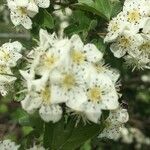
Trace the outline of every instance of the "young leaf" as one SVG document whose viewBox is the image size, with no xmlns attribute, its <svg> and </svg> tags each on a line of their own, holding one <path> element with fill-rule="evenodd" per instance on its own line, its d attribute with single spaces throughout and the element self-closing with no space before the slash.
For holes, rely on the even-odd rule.
<svg viewBox="0 0 150 150">
<path fill-rule="evenodd" d="M 75 5 L 78 6 L 79 9 L 85 10 L 97 15 L 108 21 L 114 16 L 121 10 L 121 4 L 122 3 L 118 2 L 111 3 L 110 0 L 86 0 L 88 1 L 84 0 L 78 0 L 78 4 Z"/>
</svg>

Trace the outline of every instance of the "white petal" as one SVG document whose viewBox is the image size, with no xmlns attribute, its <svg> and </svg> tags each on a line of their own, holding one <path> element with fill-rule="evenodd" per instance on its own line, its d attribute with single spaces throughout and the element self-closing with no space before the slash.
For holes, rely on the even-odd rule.
<svg viewBox="0 0 150 150">
<path fill-rule="evenodd" d="M 10 15 L 12 23 L 16 26 L 20 25 L 21 23 L 21 16 L 16 12 L 11 12 Z"/>
<path fill-rule="evenodd" d="M 23 47 L 21 43 L 17 41 L 16 41 L 12 43 L 13 47 L 16 52 L 21 52 L 22 47 Z"/>
<path fill-rule="evenodd" d="M 108 33 L 105 37 L 104 42 L 108 42 L 109 43 L 115 41 L 119 35 L 119 33 L 114 33 L 108 32 Z"/>
<path fill-rule="evenodd" d="M 26 7 L 27 7 L 27 6 L 29 2 L 29 0 L 14 0 L 14 2 L 15 2 L 17 6 Z"/>
<path fill-rule="evenodd" d="M 24 16 L 22 19 L 22 20 L 21 24 L 25 27 L 23 28 L 30 29 L 32 28 L 32 23 L 31 19 L 27 16 Z"/>
<path fill-rule="evenodd" d="M 108 119 L 114 124 L 119 124 L 126 123 L 129 119 L 129 115 L 126 109 L 119 108 L 113 111 L 110 111 L 110 114 Z"/>
<path fill-rule="evenodd" d="M 62 116 L 62 108 L 58 105 L 54 105 L 48 106 L 42 105 L 42 106 L 39 111 L 39 113 L 41 117 L 45 122 L 49 122 L 52 121 L 54 123 L 58 122 L 61 118 Z"/>
<path fill-rule="evenodd" d="M 51 104 L 55 104 L 67 102 L 65 101 L 67 100 L 65 95 L 64 94 L 62 90 L 62 88 L 59 88 L 61 87 L 55 85 L 51 85 Z"/>
<path fill-rule="evenodd" d="M 123 57 L 126 53 L 128 51 L 120 49 L 119 49 L 118 45 L 116 43 L 112 43 L 114 44 L 111 44 L 110 48 L 113 53 L 115 57 L 119 58 Z"/>
<path fill-rule="evenodd" d="M 76 34 L 72 36 L 70 40 L 72 44 L 72 48 L 76 50 L 81 51 L 83 49 L 84 45 L 81 39 L 78 35 L 77 36 Z"/>
<path fill-rule="evenodd" d="M 48 8 L 50 5 L 50 0 L 35 0 L 35 1 L 39 7 L 44 8 Z"/>
<path fill-rule="evenodd" d="M 87 98 L 85 93 L 82 89 L 78 89 L 76 90 L 71 92 L 71 90 L 69 94 L 68 92 L 68 99 L 66 103 L 67 106 L 72 109 L 77 111 L 81 111 L 82 113 L 82 108 L 83 110 L 82 105 L 85 101 L 86 103 Z"/>
<path fill-rule="evenodd" d="M 101 60 L 103 56 L 103 55 L 97 48 L 94 44 L 88 44 L 84 46 L 83 51 L 84 51 L 86 55 L 87 61 L 92 62 L 97 62 Z"/>
<path fill-rule="evenodd" d="M 1 75 L 0 73 L 0 84 L 5 83 L 7 84 L 10 83 L 14 82 L 17 78 L 12 76 L 5 75 Z"/>
<path fill-rule="evenodd" d="M 117 92 L 115 90 L 111 90 L 110 92 L 103 96 L 102 95 L 102 100 L 100 104 L 101 105 L 101 109 L 105 109 L 103 110 L 107 109 L 105 110 L 109 109 L 107 110 L 113 110 L 117 108 L 118 108 L 119 105 Z"/>
<path fill-rule="evenodd" d="M 97 137 L 100 138 L 107 138 L 115 140 L 119 139 L 120 135 L 120 132 L 122 127 L 120 126 L 111 126 L 107 128 L 107 127 L 101 132 L 103 133 L 99 133 L 101 134 Z"/>
<path fill-rule="evenodd" d="M 27 9 L 28 13 L 29 16 L 33 18 L 39 11 L 39 9 L 37 5 L 33 2 L 30 2 L 28 5 Z"/>
<path fill-rule="evenodd" d="M 27 96 L 23 101 L 21 101 L 22 108 L 28 112 L 30 114 L 34 113 L 36 109 L 38 109 L 40 106 L 42 102 L 39 98 L 32 98 L 31 96 Z"/>
<path fill-rule="evenodd" d="M 150 34 L 150 18 L 148 19 L 147 20 L 144 26 L 143 31 L 145 33 Z"/>
<path fill-rule="evenodd" d="M 100 119 L 102 113 L 100 107 L 99 107 L 95 105 L 90 104 L 92 103 L 87 103 L 84 108 L 84 112 L 86 115 L 86 116 L 88 119 L 89 120 L 95 123 L 99 123 Z"/>
<path fill-rule="evenodd" d="M 3 140 L 5 141 L 0 141 L 0 149 L 3 150 L 18 150 L 20 146 L 21 145 L 16 145 L 15 143 L 10 140 Z"/>
<path fill-rule="evenodd" d="M 40 41 L 40 45 L 39 46 L 45 50 L 46 50 L 51 46 L 49 45 L 53 44 L 55 38 L 55 34 L 50 35 L 46 30 L 40 29 L 39 33 Z"/>
<path fill-rule="evenodd" d="M 25 71 L 21 70 L 19 71 L 20 73 L 26 81 L 28 81 L 31 80 L 29 81 L 33 80 L 34 76 L 33 74 L 30 74 L 28 70 Z"/>
<path fill-rule="evenodd" d="M 16 6 L 17 7 L 14 1 L 12 0 L 7 0 L 7 4 L 10 10 L 12 11 L 16 10 Z"/>
<path fill-rule="evenodd" d="M 106 75 L 107 74 L 114 84 L 117 82 L 120 76 L 120 74 L 118 70 L 117 69 L 113 69 L 109 68 L 105 70 Z"/>
</svg>

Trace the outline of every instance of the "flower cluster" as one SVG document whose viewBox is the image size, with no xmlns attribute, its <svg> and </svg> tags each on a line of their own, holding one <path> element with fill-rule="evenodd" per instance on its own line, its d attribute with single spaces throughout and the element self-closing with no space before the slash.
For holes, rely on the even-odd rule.
<svg viewBox="0 0 150 150">
<path fill-rule="evenodd" d="M 48 8 L 50 4 L 50 0 L 7 0 L 7 4 L 9 8 L 11 13 L 10 14 L 11 19 L 13 24 L 16 26 L 21 25 L 25 27 L 23 28 L 30 29 L 32 28 L 32 22 L 31 18 L 33 18 L 39 11 L 39 7 L 44 8 Z"/>
<path fill-rule="evenodd" d="M 0 141 L 0 150 L 18 150 L 20 146 L 15 144 L 15 143 L 10 140 L 3 140 L 5 141 Z"/>
<path fill-rule="evenodd" d="M 119 136 L 120 138 L 120 133 L 123 128 L 123 124 L 127 122 L 129 120 L 129 116 L 127 110 L 122 108 L 118 108 L 117 110 L 110 111 L 109 117 L 106 119 L 105 123 L 106 127 L 99 136 L 99 138 L 107 138 L 111 139 L 118 140 Z"/>
<path fill-rule="evenodd" d="M 131 127 L 127 128 L 126 127 L 122 128 L 122 129 L 120 133 L 120 137 L 119 137 L 123 143 L 131 144 L 133 143 L 135 144 L 135 148 L 138 149 L 142 149 L 142 145 L 146 145 L 149 146 L 150 144 L 150 138 L 145 135 L 144 134 L 140 129 Z"/>
<path fill-rule="evenodd" d="M 110 68 L 103 65 L 103 54 L 98 50 L 94 44 L 89 43 L 85 45 L 83 43 L 78 35 L 74 35 L 69 39 L 58 39 L 55 34 L 49 35 L 46 30 L 40 29 L 40 39 L 39 46 L 35 48 L 28 54 L 29 62 L 30 62 L 26 71 L 20 71 L 21 75 L 24 77 L 27 89 L 26 95 L 25 99 L 21 102 L 23 109 L 29 113 L 33 113 L 37 110 L 39 110 L 39 113 L 42 119 L 47 122 L 51 121 L 55 123 L 61 119 L 63 111 L 62 107 L 65 107 L 68 111 L 81 116 L 85 121 L 89 120 L 95 123 L 99 123 L 101 116 L 103 110 L 116 110 L 119 106 L 119 101 L 118 103 L 119 96 L 117 92 L 117 82 L 119 77 L 119 73 L 115 70 Z"/>
<path fill-rule="evenodd" d="M 9 140 L 0 141 L 0 150 L 19 150 L 20 149 L 20 145 L 16 145 L 16 143 L 11 141 L 12 140 L 7 139 Z M 39 145 L 35 145 L 31 148 L 25 150 L 45 150 L 45 148 Z"/>
<path fill-rule="evenodd" d="M 126 0 L 124 4 L 123 10 L 114 18 L 110 21 L 108 28 L 108 33 L 105 38 L 105 42 L 109 42 L 112 43 L 110 47 L 110 48 L 113 53 L 115 57 L 119 58 L 124 57 L 126 61 L 129 66 L 133 66 L 133 69 L 137 68 L 140 69 L 146 68 L 150 68 L 150 1 L 148 0 Z"/>
<path fill-rule="evenodd" d="M 12 72 L 11 69 L 13 67 L 15 67 L 17 62 L 22 56 L 20 53 L 22 48 L 22 45 L 18 42 L 17 41 L 12 43 L 7 43 L 3 44 L 0 48 L 0 91 L 1 95 L 5 96 L 6 95 L 8 90 L 8 86 L 12 84 L 16 79 L 16 77 L 14 77 Z"/>
</svg>

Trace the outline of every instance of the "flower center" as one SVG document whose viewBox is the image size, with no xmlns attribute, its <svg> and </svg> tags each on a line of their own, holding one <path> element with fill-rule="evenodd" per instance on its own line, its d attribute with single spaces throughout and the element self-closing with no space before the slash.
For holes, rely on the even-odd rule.
<svg viewBox="0 0 150 150">
<path fill-rule="evenodd" d="M 111 30 L 114 32 L 118 31 L 119 29 L 118 23 L 117 22 L 113 22 L 111 26 Z"/>
<path fill-rule="evenodd" d="M 45 54 L 41 57 L 44 59 L 40 61 L 42 61 L 44 66 L 49 69 L 54 65 L 57 60 L 57 58 L 52 55 Z"/>
<path fill-rule="evenodd" d="M 0 50 L 0 55 L 3 60 L 8 61 L 10 58 L 10 54 L 4 50 L 2 50 L 1 52 Z"/>
<path fill-rule="evenodd" d="M 139 47 L 140 51 L 141 51 L 145 53 L 150 54 L 150 42 L 146 42 L 144 43 Z"/>
<path fill-rule="evenodd" d="M 50 89 L 51 88 L 47 87 L 43 90 L 42 90 L 40 94 L 42 98 L 43 102 L 47 104 L 48 103 L 50 103 L 51 94 Z"/>
<path fill-rule="evenodd" d="M 90 101 L 98 103 L 100 102 L 102 95 L 101 89 L 99 87 L 95 87 L 93 88 L 92 88 L 88 90 L 88 94 L 87 94 Z"/>
<path fill-rule="evenodd" d="M 130 38 L 129 37 L 121 36 L 121 38 L 119 38 L 118 42 L 122 48 L 128 48 L 129 47 L 131 43 L 130 42 Z"/>
<path fill-rule="evenodd" d="M 74 75 L 70 74 L 66 74 L 65 76 L 64 74 L 63 83 L 64 87 L 68 89 L 72 88 L 75 84 L 76 81 Z"/>
<path fill-rule="evenodd" d="M 128 15 L 127 18 L 129 22 L 138 22 L 140 20 L 141 16 L 139 11 L 137 10 L 133 10 L 129 12 L 128 11 Z"/>
<path fill-rule="evenodd" d="M 82 52 L 75 50 L 74 49 L 71 53 L 71 57 L 74 63 L 80 64 L 84 62 L 85 58 L 84 52 L 83 54 Z"/>
<path fill-rule="evenodd" d="M 25 7 L 18 7 L 18 10 L 19 12 L 22 16 L 27 14 L 27 8 Z"/>
</svg>

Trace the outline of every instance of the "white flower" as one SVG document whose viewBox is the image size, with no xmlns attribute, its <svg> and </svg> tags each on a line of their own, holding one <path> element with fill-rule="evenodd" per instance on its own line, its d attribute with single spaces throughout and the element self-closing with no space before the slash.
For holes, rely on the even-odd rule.
<svg viewBox="0 0 150 150">
<path fill-rule="evenodd" d="M 127 111 L 126 109 L 118 108 L 118 109 L 111 111 L 108 118 L 106 120 L 106 126 L 102 132 L 100 133 L 99 138 L 107 138 L 116 140 L 120 137 L 120 133 L 124 123 L 125 123 L 129 120 L 129 116 Z"/>
<path fill-rule="evenodd" d="M 74 110 L 79 111 L 80 111 L 80 107 L 82 103 L 86 101 L 85 88 L 86 81 L 88 78 L 88 73 L 86 69 L 85 70 L 83 69 L 82 71 L 81 67 L 79 70 L 77 67 L 67 66 L 69 67 L 63 66 L 65 67 L 61 66 L 60 65 L 59 69 L 54 70 L 51 75 L 51 82 L 57 86 L 56 90 L 57 90 L 56 92 L 58 96 L 57 98 L 62 99 L 65 101 L 67 106 Z"/>
<path fill-rule="evenodd" d="M 118 17 L 113 18 L 109 23 L 108 27 L 107 31 L 108 29 L 108 34 L 106 36 L 104 40 L 106 42 L 111 42 L 115 40 L 124 30 L 126 25 L 126 22 L 124 21 L 126 21 L 123 16 L 124 15 L 123 12 L 120 13 L 116 16 Z"/>
<path fill-rule="evenodd" d="M 100 61 L 102 59 L 103 55 L 96 47 L 94 44 L 89 44 L 91 43 L 84 45 L 83 43 L 78 35 L 73 35 L 70 40 L 71 44 L 70 55 L 71 63 L 78 65 L 83 65 L 88 63 L 86 62 L 93 63 Z"/>
<path fill-rule="evenodd" d="M 142 38 L 140 34 L 134 34 L 128 31 L 127 31 L 123 33 L 116 39 L 116 41 L 115 42 L 111 44 L 110 48 L 112 52 L 113 52 L 115 57 L 119 58 L 124 56 L 127 53 L 132 53 L 134 50 L 135 52 L 135 50 L 138 45 L 140 45 L 140 44 L 142 40 Z"/>
<path fill-rule="evenodd" d="M 9 67 L 13 67 L 16 66 L 17 61 L 23 56 L 20 54 L 22 47 L 21 43 L 20 43 L 16 41 L 16 42 L 11 43 L 7 43 L 3 44 L 0 48 L 0 64 L 5 65 Z"/>
<path fill-rule="evenodd" d="M 32 80 L 30 79 L 32 78 L 26 78 L 30 80 L 26 83 L 31 85 L 27 85 L 28 88 L 27 95 L 23 101 L 21 101 L 21 102 L 23 109 L 27 111 L 27 112 L 32 114 L 33 113 L 38 109 L 39 109 L 39 113 L 42 119 L 47 122 L 52 121 L 55 123 L 56 122 L 60 120 L 62 115 L 62 110 L 60 106 L 58 104 L 63 102 L 63 100 L 57 101 L 58 100 L 57 97 L 58 96 L 55 89 L 56 87 L 52 85 L 49 84 L 49 80 L 47 74 L 40 79 Z M 20 72 L 23 73 L 23 71 Z M 27 74 L 26 71 L 25 74 Z M 28 76 L 30 77 L 30 75 Z"/>
<path fill-rule="evenodd" d="M 132 68 L 133 72 L 135 69 L 150 69 L 150 59 L 147 57 L 140 55 L 138 57 L 136 56 L 131 56 L 129 55 L 125 57 L 125 61 L 127 62 L 125 62 L 128 67 L 132 67 L 133 69 Z"/>
<path fill-rule="evenodd" d="M 44 8 L 48 8 L 50 5 L 50 0 L 28 0 L 34 3 L 39 7 Z"/>
<path fill-rule="evenodd" d="M 10 13 L 11 20 L 12 22 L 15 26 L 22 25 L 27 29 L 31 29 L 32 27 L 32 22 L 29 16 L 28 15 L 28 9 L 27 11 L 28 4 L 28 0 L 19 1 L 17 0 L 7 0 L 8 6 L 11 12 Z M 37 13 L 36 11 L 35 14 Z"/>
<path fill-rule="evenodd" d="M 123 9 L 124 13 L 126 11 L 128 11 L 128 17 L 129 21 L 138 22 L 139 19 L 144 16 L 148 16 L 150 12 L 149 4 L 149 0 L 138 0 L 140 1 L 134 0 L 125 0 Z"/>
<path fill-rule="evenodd" d="M 32 17 L 36 16 L 35 15 L 35 12 L 39 13 L 37 12 L 39 12 L 39 8 L 38 7 L 44 8 L 48 8 L 50 5 L 50 0 L 27 0 L 29 1 L 28 4 L 27 8 L 29 16 Z"/>
<path fill-rule="evenodd" d="M 27 149 L 28 150 L 45 150 L 45 148 L 41 146 L 37 145 L 35 145 L 31 148 Z"/>
<path fill-rule="evenodd" d="M 0 141 L 0 150 L 18 150 L 20 146 L 15 144 L 15 143 L 10 140 L 3 140 L 5 141 Z"/>
<path fill-rule="evenodd" d="M 9 89 L 9 86 L 13 84 L 16 79 L 16 77 L 14 77 L 9 67 L 2 65 L 0 65 L 0 92 L 2 96 L 6 96 Z"/>
<path fill-rule="evenodd" d="M 13 67 L 15 67 L 17 65 L 17 61 L 23 56 L 20 54 L 22 47 L 22 45 L 18 42 L 17 41 L 12 43 L 7 43 L 3 44 L 0 48 L 0 92 L 2 96 L 6 96 L 9 90 L 9 86 L 11 86 L 14 82 L 16 79 L 17 78 L 13 76 L 13 73 L 12 73 L 10 68 Z"/>
<path fill-rule="evenodd" d="M 108 76 L 110 78 L 114 85 L 116 85 L 119 79 L 120 75 L 119 71 L 116 69 L 111 68 L 109 65 L 105 65 L 105 63 L 103 60 L 98 62 L 92 65 L 94 66 L 90 69 L 94 71 L 94 72 L 97 71 L 95 72 L 105 74 L 105 76 Z"/>
<path fill-rule="evenodd" d="M 15 26 L 22 25 L 27 29 L 31 29 L 32 27 L 32 19 L 31 21 L 30 17 L 33 17 L 38 13 L 39 9 L 38 7 L 46 8 L 49 7 L 50 3 L 50 0 L 20 0 L 22 1 L 14 0 L 7 0 L 7 3 L 9 8 L 11 12 L 10 15 L 12 22 Z"/>
<path fill-rule="evenodd" d="M 64 63 L 67 54 L 70 49 L 70 44 L 67 44 L 70 42 L 66 39 L 62 40 L 57 40 L 55 34 L 51 35 L 48 34 L 47 31 L 41 29 L 39 34 L 40 38 L 39 47 L 35 48 L 34 52 L 30 54 L 30 56 L 33 60 L 32 64 L 31 65 L 35 70 L 36 74 L 42 75 L 42 74 L 51 72 L 54 68 L 63 63 Z"/>
<path fill-rule="evenodd" d="M 87 101 L 83 103 L 83 104 L 82 108 L 88 119 L 93 122 L 98 123 L 101 115 L 101 110 L 112 110 L 116 109 L 119 105 L 118 100 L 118 95 L 116 91 L 115 87 L 110 78 L 104 74 L 100 73 L 99 74 L 97 73 L 92 72 L 91 78 L 89 82 L 87 83 L 87 87 L 86 91 Z"/>
<path fill-rule="evenodd" d="M 142 69 L 145 68 L 149 68 L 149 58 L 150 60 L 148 44 L 150 35 L 150 9 L 149 4 L 150 4 L 149 0 L 139 0 L 141 1 L 133 0 L 125 0 L 124 7 L 123 5 L 123 10 L 114 18 L 110 22 L 108 28 L 108 33 L 105 38 L 106 43 L 107 42 L 112 42 L 110 48 L 113 53 L 115 57 L 120 58 L 122 57 L 130 61 L 126 63 L 131 64 L 132 67 L 133 65 L 133 70 L 136 68 Z"/>
</svg>

